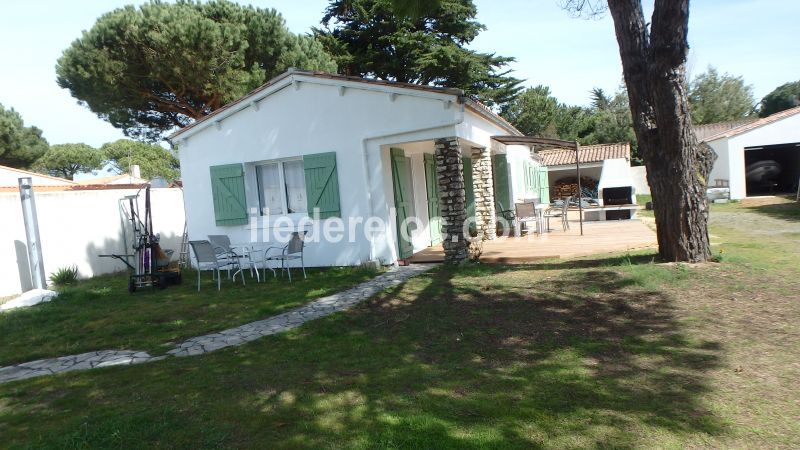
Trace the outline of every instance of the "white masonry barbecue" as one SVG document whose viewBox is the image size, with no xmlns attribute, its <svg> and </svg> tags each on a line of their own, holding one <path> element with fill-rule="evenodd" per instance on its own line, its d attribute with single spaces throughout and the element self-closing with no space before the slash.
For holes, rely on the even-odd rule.
<svg viewBox="0 0 800 450">
<path fill-rule="evenodd" d="M 636 197 L 634 181 L 631 175 L 629 162 L 624 158 L 608 159 L 603 161 L 601 174 L 598 186 L 598 201 L 605 211 L 605 217 L 600 216 L 600 220 L 611 220 L 630 219 L 635 216 Z"/>
</svg>

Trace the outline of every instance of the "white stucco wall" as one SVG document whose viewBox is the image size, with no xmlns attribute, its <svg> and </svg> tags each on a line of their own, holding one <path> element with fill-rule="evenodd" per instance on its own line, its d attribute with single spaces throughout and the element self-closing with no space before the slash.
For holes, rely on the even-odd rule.
<svg viewBox="0 0 800 450">
<path fill-rule="evenodd" d="M 127 269 L 125 265 L 115 259 L 99 258 L 99 254 L 123 254 L 131 252 L 125 245 L 123 237 L 123 224 L 120 212 L 119 201 L 123 197 L 136 194 L 136 190 L 128 189 L 43 192 L 37 192 L 34 188 L 45 272 L 47 276 L 61 267 L 77 265 L 80 276 L 84 278 Z M 28 268 L 27 245 L 19 193 L 0 193 L 0 261 L 0 296 L 17 294 L 31 288 L 30 273 Z M 175 250 L 174 260 L 178 258 L 184 222 L 182 193 L 180 189 L 151 189 L 151 200 L 154 230 L 161 235 L 162 248 Z M 144 214 L 144 195 L 141 195 L 139 206 Z"/>
<path fill-rule="evenodd" d="M 519 203 L 530 200 L 539 198 L 539 192 L 532 193 L 525 190 L 525 161 L 535 165 L 539 165 L 539 163 L 533 160 L 530 155 L 530 150 L 528 146 L 522 145 L 506 145 L 505 150 L 509 167 L 510 179 L 511 197 L 514 203 Z"/>
<path fill-rule="evenodd" d="M 708 143 L 716 154 L 717 156 L 711 171 L 708 182 L 710 186 L 715 184 L 716 180 L 731 180 L 731 175 L 729 158 L 728 139 L 720 139 Z M 744 177 L 744 173 L 742 171 L 742 178 Z"/>
<path fill-rule="evenodd" d="M 741 199 L 746 197 L 745 165 L 744 148 L 751 147 L 796 143 L 800 143 L 800 114 L 795 114 L 732 137 L 716 140 L 709 143 L 716 152 L 718 157 L 711 174 L 711 184 L 716 178 L 729 179 L 731 199 Z"/>
<path fill-rule="evenodd" d="M 650 189 L 649 184 L 647 180 L 647 172 L 645 166 L 631 166 L 630 169 L 631 177 L 632 177 L 635 189 L 635 193 L 638 195 L 650 195 Z"/>
</svg>

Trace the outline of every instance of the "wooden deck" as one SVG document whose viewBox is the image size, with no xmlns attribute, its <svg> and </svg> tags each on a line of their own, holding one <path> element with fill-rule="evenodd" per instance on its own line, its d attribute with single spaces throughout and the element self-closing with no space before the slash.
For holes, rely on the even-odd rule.
<svg viewBox="0 0 800 450">
<path fill-rule="evenodd" d="M 570 221 L 571 229 L 565 232 L 559 228 L 543 235 L 524 235 L 520 237 L 499 237 L 492 241 L 484 241 L 480 262 L 495 263 L 520 264 L 555 258 L 568 258 L 649 248 L 655 248 L 657 244 L 656 236 L 653 230 L 639 220 L 622 220 L 616 221 L 584 222 L 584 236 L 580 236 L 579 223 Z M 410 259 L 411 263 L 442 262 L 444 254 L 441 245 L 423 250 L 413 255 Z"/>
</svg>

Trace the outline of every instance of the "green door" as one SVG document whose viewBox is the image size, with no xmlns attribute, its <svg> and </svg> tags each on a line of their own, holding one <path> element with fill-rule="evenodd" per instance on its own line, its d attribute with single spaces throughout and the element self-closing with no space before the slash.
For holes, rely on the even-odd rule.
<svg viewBox="0 0 800 450">
<path fill-rule="evenodd" d="M 492 163 L 493 167 L 495 202 L 496 202 L 498 211 L 508 211 L 513 210 L 514 205 L 511 202 L 509 178 L 508 165 L 507 159 L 505 154 L 492 155 Z"/>
<path fill-rule="evenodd" d="M 429 225 L 431 237 L 431 245 L 439 244 L 442 240 L 441 227 L 442 229 L 440 202 L 437 178 L 435 159 L 434 155 L 425 153 L 424 156 L 424 166 L 426 181 L 426 185 Z"/>
<path fill-rule="evenodd" d="M 410 216 L 412 205 L 412 186 L 409 186 L 406 180 L 408 168 L 403 149 L 391 148 L 390 152 L 395 206 L 396 210 L 397 232 L 397 239 L 399 258 L 404 259 L 410 257 L 413 253 L 413 246 L 410 240 L 411 233 L 406 220 Z"/>
</svg>

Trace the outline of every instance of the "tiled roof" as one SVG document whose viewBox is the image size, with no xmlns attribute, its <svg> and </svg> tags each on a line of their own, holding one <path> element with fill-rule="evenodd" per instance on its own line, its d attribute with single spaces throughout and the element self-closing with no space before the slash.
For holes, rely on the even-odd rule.
<svg viewBox="0 0 800 450">
<path fill-rule="evenodd" d="M 128 174 L 119 174 L 111 176 L 95 178 L 85 179 L 78 182 L 78 184 L 85 186 L 96 185 L 105 185 L 122 184 L 139 185 L 147 183 L 147 180 L 140 178 L 134 177 Z"/>
<path fill-rule="evenodd" d="M 616 143 L 612 144 L 603 144 L 580 146 L 580 163 L 600 162 L 607 159 L 624 158 L 630 160 L 630 145 L 627 143 Z M 575 164 L 575 151 L 570 149 L 545 149 L 537 152 L 542 159 L 542 164 L 546 166 L 553 166 Z"/>
<path fill-rule="evenodd" d="M 800 113 L 800 105 L 771 115 L 751 122 L 706 138 L 705 143 L 723 138 L 729 138 L 752 130 L 763 126 Z"/>
<path fill-rule="evenodd" d="M 695 125 L 692 127 L 699 143 L 700 142 L 706 141 L 707 138 L 723 133 L 735 128 L 752 123 L 758 119 L 754 118 L 748 118 L 733 121 L 721 122 L 699 125 Z"/>
</svg>

